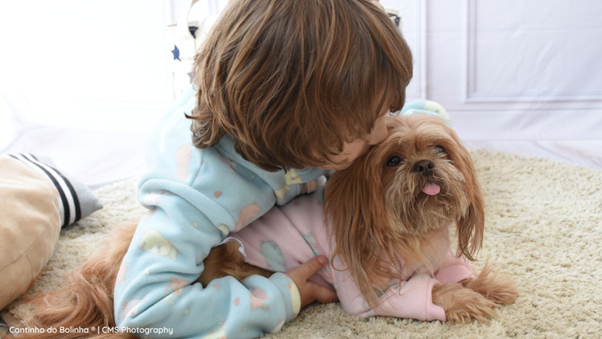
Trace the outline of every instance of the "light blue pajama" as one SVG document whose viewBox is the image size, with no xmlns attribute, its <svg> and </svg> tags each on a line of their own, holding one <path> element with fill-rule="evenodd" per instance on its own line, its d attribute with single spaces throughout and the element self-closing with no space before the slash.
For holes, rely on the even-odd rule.
<svg viewBox="0 0 602 339">
<path fill-rule="evenodd" d="M 275 204 L 282 205 L 301 193 L 303 183 L 315 181 L 327 171 L 320 169 L 313 169 L 267 172 L 246 161 L 234 151 L 233 141 L 226 136 L 214 147 L 201 150 L 192 145 L 191 120 L 185 118 L 184 113 L 191 114 L 196 104 L 195 91 L 191 88 L 180 96 L 160 122 L 152 137 L 147 153 L 149 169 L 139 182 L 138 200 L 150 210 L 140 221 L 132 242 L 122 264 L 117 278 L 114 297 L 115 317 L 118 327 L 137 328 L 173 328 L 173 338 L 256 338 L 263 332 L 278 332 L 283 324 L 295 318 L 300 308 L 300 297 L 296 285 L 284 273 L 276 273 L 269 278 L 253 275 L 241 283 L 231 277 L 216 279 L 205 289 L 198 283 L 191 284 L 203 271 L 203 261 L 211 249 L 222 241 L 230 231 L 239 230 L 271 209 Z M 149 332 L 148 337 L 171 337 L 167 334 L 161 334 Z"/>
</svg>

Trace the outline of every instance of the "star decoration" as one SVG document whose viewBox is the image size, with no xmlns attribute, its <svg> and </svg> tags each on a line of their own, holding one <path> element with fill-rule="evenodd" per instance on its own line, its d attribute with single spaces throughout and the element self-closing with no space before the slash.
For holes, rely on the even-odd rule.
<svg viewBox="0 0 602 339">
<path fill-rule="evenodd" d="M 178 60 L 181 61 L 180 56 L 180 52 L 178 48 L 174 44 L 174 50 L 170 51 L 173 53 L 174 59 L 174 60 Z"/>
</svg>

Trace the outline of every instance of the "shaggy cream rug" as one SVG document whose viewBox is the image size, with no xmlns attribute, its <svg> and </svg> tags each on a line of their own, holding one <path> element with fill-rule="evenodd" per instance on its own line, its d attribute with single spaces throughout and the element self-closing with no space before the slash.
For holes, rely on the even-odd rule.
<svg viewBox="0 0 602 339">
<path fill-rule="evenodd" d="M 472 151 L 473 156 L 486 199 L 486 229 L 484 245 L 479 257 L 484 259 L 488 257 L 500 268 L 500 272 L 514 277 L 518 284 L 520 293 L 516 303 L 496 310 L 498 317 L 486 323 L 474 322 L 463 325 L 453 325 L 437 322 L 423 322 L 382 317 L 362 319 L 344 313 L 338 304 L 314 305 L 307 308 L 280 332 L 266 337 L 275 339 L 296 338 L 495 338 L 499 337 L 542 338 L 602 338 L 602 173 L 593 169 L 545 160 L 485 151 Z M 103 238 L 115 224 L 138 220 L 145 211 L 137 202 L 135 194 L 135 181 L 134 179 L 99 189 L 95 192 L 105 207 L 62 233 L 54 256 L 49 263 L 53 268 L 36 283 L 41 290 L 50 290 L 62 285 L 62 276 L 79 265 L 103 243 Z M 26 317 L 32 310 L 26 303 L 11 310 L 15 317 Z M 482 261 L 473 264 L 477 271 L 484 265 Z"/>
</svg>

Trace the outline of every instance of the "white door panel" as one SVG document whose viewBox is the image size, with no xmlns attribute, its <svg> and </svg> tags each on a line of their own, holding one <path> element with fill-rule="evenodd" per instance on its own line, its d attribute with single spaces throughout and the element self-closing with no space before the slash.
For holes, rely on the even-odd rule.
<svg viewBox="0 0 602 339">
<path fill-rule="evenodd" d="M 467 102 L 532 102 L 595 101 L 598 107 L 602 99 L 602 67 L 588 67 L 602 63 L 602 26 L 599 21 L 602 16 L 602 3 L 591 1 L 562 1 L 528 0 L 486 1 L 468 0 L 467 5 L 467 45 Z"/>
<path fill-rule="evenodd" d="M 413 51 L 415 59 L 415 76 L 408 90 L 408 99 L 423 97 L 439 102 L 450 111 L 456 129 L 464 139 L 486 140 L 501 139 L 602 139 L 602 1 L 588 0 L 567 1 L 555 0 L 413 0 L 405 1 L 381 0 L 384 6 L 401 9 L 404 33 Z"/>
</svg>

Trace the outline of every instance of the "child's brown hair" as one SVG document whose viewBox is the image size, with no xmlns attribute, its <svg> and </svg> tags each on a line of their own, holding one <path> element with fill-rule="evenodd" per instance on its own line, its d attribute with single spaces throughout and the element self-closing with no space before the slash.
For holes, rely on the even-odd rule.
<svg viewBox="0 0 602 339">
<path fill-rule="evenodd" d="M 367 0 L 237 0 L 232 2 L 214 27 L 195 59 L 194 66 L 195 82 L 198 87 L 197 107 L 189 118 L 196 120 L 192 126 L 194 145 L 200 148 L 215 146 L 225 134 L 233 138 L 236 151 L 247 160 L 268 171 L 275 171 L 285 168 L 319 167 L 331 164 L 327 159 L 341 153 L 344 142 L 367 136 L 382 109 L 389 106 L 393 111 L 401 109 L 405 99 L 405 89 L 412 76 L 412 59 L 411 52 L 399 30 L 382 10 Z"/>
</svg>

